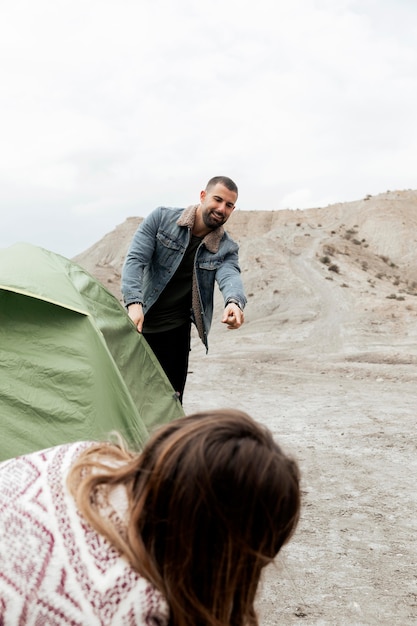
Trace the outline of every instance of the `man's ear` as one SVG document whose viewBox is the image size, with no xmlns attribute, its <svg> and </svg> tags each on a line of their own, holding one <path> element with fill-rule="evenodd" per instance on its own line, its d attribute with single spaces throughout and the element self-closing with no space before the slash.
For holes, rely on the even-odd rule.
<svg viewBox="0 0 417 626">
<path fill-rule="evenodd" d="M 206 196 L 206 191 L 204 190 L 203 189 L 200 193 L 200 201 L 203 202 Z"/>
</svg>

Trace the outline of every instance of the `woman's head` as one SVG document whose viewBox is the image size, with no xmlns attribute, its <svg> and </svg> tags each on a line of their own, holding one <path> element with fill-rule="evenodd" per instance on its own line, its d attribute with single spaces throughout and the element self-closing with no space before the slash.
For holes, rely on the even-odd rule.
<svg viewBox="0 0 417 626">
<path fill-rule="evenodd" d="M 271 433 L 244 413 L 233 409 L 194 414 L 166 425 L 152 437 L 142 454 L 135 487 L 138 499 L 132 508 L 132 520 L 136 520 L 137 528 L 130 527 L 130 533 L 139 533 L 146 548 L 156 562 L 164 580 L 172 579 L 174 599 L 178 594 L 178 585 L 183 586 L 183 592 L 191 596 L 195 587 L 196 599 L 203 604 L 213 603 L 219 616 L 225 617 L 220 606 L 227 600 L 224 610 L 241 612 L 242 603 L 252 608 L 261 569 L 274 558 L 282 546 L 290 537 L 298 521 L 300 504 L 299 475 L 295 462 L 288 458 L 274 441 Z"/>
<path fill-rule="evenodd" d="M 242 412 L 234 410 L 217 410 L 199 413 L 178 419 L 162 427 L 152 436 L 139 456 L 132 456 L 126 465 L 114 470 L 95 474 L 89 485 L 84 481 L 83 495 L 77 498 L 78 503 L 86 502 L 91 490 L 101 483 L 112 485 L 123 483 L 127 488 L 130 505 L 127 538 L 115 541 L 114 533 L 106 531 L 88 511 L 88 506 L 80 507 L 97 529 L 107 535 L 129 559 L 139 572 L 153 581 L 165 595 L 171 608 L 174 624 L 178 626 L 257 624 L 253 604 L 262 568 L 274 558 L 282 546 L 291 536 L 298 521 L 300 505 L 299 471 L 296 463 L 284 454 L 268 430 Z"/>
</svg>

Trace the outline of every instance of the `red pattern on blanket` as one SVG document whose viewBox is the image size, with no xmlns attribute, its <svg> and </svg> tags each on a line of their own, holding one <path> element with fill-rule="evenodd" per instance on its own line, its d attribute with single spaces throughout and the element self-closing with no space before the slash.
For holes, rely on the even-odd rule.
<svg viewBox="0 0 417 626">
<path fill-rule="evenodd" d="M 165 599 L 148 581 L 138 575 L 105 538 L 92 529 L 79 514 L 65 484 L 68 469 L 76 456 L 89 444 L 81 443 L 60 446 L 0 463 L 0 626 L 64 626 L 68 625 L 167 626 L 169 612 Z"/>
</svg>

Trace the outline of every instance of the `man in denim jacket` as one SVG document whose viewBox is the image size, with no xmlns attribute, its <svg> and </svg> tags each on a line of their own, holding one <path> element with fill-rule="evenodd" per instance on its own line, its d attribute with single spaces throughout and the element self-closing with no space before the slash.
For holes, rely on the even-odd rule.
<svg viewBox="0 0 417 626">
<path fill-rule="evenodd" d="M 141 222 L 133 238 L 123 267 L 122 278 L 122 292 L 129 316 L 152 348 L 181 402 L 186 380 L 190 347 L 191 321 L 195 324 L 201 339 L 208 350 L 207 336 L 212 322 L 214 286 L 217 281 L 224 299 L 225 307 L 222 319 L 229 329 L 239 328 L 244 320 L 243 311 L 246 301 L 240 274 L 237 245 L 224 230 L 223 226 L 235 208 L 238 192 L 236 184 L 229 177 L 219 176 L 211 179 L 204 190 L 200 192 L 200 204 L 184 208 L 159 207 Z"/>
</svg>

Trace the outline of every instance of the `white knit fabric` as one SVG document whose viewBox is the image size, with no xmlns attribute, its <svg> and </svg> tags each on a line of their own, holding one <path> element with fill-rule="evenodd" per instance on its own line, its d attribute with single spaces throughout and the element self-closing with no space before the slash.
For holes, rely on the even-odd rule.
<svg viewBox="0 0 417 626">
<path fill-rule="evenodd" d="M 153 585 L 138 575 L 110 544 L 87 524 L 79 514 L 65 484 L 68 468 L 87 443 L 60 446 L 0 463 L 0 626 L 142 626 L 167 626 L 169 613 L 166 601 Z"/>
</svg>

